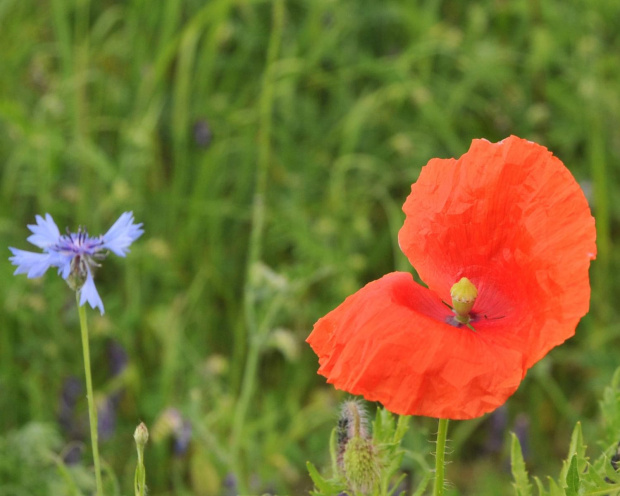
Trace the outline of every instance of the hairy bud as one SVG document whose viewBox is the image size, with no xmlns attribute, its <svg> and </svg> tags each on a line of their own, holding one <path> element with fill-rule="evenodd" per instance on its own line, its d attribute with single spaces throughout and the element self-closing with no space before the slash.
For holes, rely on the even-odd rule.
<svg viewBox="0 0 620 496">
<path fill-rule="evenodd" d="M 377 453 L 368 433 L 366 413 L 360 403 L 356 401 L 347 401 L 343 405 L 337 428 L 338 452 L 337 466 L 352 491 L 362 493 L 370 493 L 380 480 L 380 465 Z"/>
</svg>

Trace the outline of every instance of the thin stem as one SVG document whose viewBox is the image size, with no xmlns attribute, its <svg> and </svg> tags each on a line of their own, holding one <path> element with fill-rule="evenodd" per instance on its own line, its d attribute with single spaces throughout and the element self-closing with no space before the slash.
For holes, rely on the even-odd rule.
<svg viewBox="0 0 620 496">
<path fill-rule="evenodd" d="M 145 469 L 143 459 L 143 449 L 141 450 L 138 446 L 138 458 L 135 475 L 134 481 L 134 485 L 135 491 L 136 496 L 145 496 Z"/>
<path fill-rule="evenodd" d="M 261 259 L 265 217 L 265 198 L 267 190 L 267 181 L 269 166 L 272 159 L 272 118 L 275 88 L 274 79 L 274 68 L 278 57 L 283 31 L 285 8 L 283 0 L 276 0 L 272 5 L 272 26 L 267 53 L 267 57 L 259 103 L 259 117 L 256 179 L 252 210 L 252 214 L 248 257 L 246 269 L 246 282 L 244 290 L 244 309 L 248 330 L 252 331 L 257 327 L 253 292 L 257 289 L 253 285 L 254 280 L 253 271 L 256 263 Z"/>
<path fill-rule="evenodd" d="M 87 393 L 91 439 L 96 481 L 96 496 L 103 496 L 103 491 L 100 462 L 98 444 L 98 432 L 97 413 L 94 401 L 91 370 L 89 344 L 89 338 L 86 314 L 86 307 L 80 305 L 79 290 L 76 295 L 81 331 L 85 375 L 86 379 Z"/>
<path fill-rule="evenodd" d="M 438 432 L 437 436 L 436 449 L 435 478 L 433 492 L 433 496 L 443 496 L 444 492 L 444 480 L 445 458 L 445 451 L 449 419 L 439 419 Z"/>
<path fill-rule="evenodd" d="M 272 5 L 272 26 L 269 40 L 261 93 L 258 105 L 259 115 L 256 181 L 252 209 L 252 214 L 243 303 L 246 331 L 246 336 L 238 335 L 236 341 L 239 351 L 247 343 L 249 348 L 247 354 L 240 392 L 233 421 L 230 450 L 233 469 L 239 478 L 239 488 L 242 493 L 247 492 L 243 464 L 241 458 L 241 447 L 242 433 L 250 403 L 255 390 L 257 371 L 267 332 L 267 316 L 261 325 L 257 313 L 255 296 L 256 286 L 254 270 L 257 262 L 261 260 L 265 217 L 265 198 L 267 191 L 268 170 L 272 159 L 272 118 L 275 96 L 274 68 L 278 58 L 283 32 L 285 12 L 285 0 L 275 0 Z M 242 354 L 238 352 L 234 354 L 238 357 Z"/>
<path fill-rule="evenodd" d="M 145 496 L 146 492 L 146 476 L 144 462 L 144 448 L 146 443 L 146 439 L 148 439 L 148 432 L 145 425 L 141 423 L 136 430 L 134 437 L 136 444 L 138 457 L 137 462 L 134 480 L 134 484 L 135 496 Z M 145 432 L 147 433 L 145 439 Z"/>
</svg>

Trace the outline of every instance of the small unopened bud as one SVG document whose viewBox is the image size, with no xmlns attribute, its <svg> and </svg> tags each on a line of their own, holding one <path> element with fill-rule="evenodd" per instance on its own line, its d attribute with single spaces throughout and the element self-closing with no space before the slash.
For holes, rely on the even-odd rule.
<svg viewBox="0 0 620 496">
<path fill-rule="evenodd" d="M 370 440 L 364 438 L 359 436 L 354 436 L 347 444 L 343 458 L 344 474 L 351 490 L 365 494 L 371 492 L 375 487 L 379 481 L 380 477 L 379 460 L 375 448 Z"/>
<path fill-rule="evenodd" d="M 451 289 L 452 305 L 458 321 L 463 324 L 469 323 L 470 319 L 470 312 L 473 307 L 478 294 L 477 289 L 469 279 L 463 277 L 460 281 L 453 285 Z"/>
<path fill-rule="evenodd" d="M 343 403 L 340 416 L 338 420 L 337 434 L 338 450 L 337 464 L 342 471 L 343 467 L 343 457 L 347 444 L 352 437 L 357 436 L 368 438 L 367 429 L 367 422 L 366 413 L 362 405 L 357 400 L 348 400 Z"/>
<path fill-rule="evenodd" d="M 149 433 L 147 427 L 142 421 L 137 427 L 134 433 L 134 438 L 138 449 L 142 448 L 143 449 L 147 442 L 149 437 Z"/>
<path fill-rule="evenodd" d="M 144 463 L 144 448 L 148 440 L 149 435 L 148 430 L 145 424 L 142 421 L 137 427 L 134 433 L 134 437 L 136 444 L 138 457 L 135 474 L 134 483 L 135 496 L 146 496 L 146 475 Z"/>
<path fill-rule="evenodd" d="M 357 493 L 370 493 L 378 483 L 380 478 L 380 462 L 375 448 L 368 433 L 366 413 L 360 403 L 356 401 L 348 401 L 343 404 L 341 415 L 338 422 L 337 436 L 338 442 L 338 457 L 337 464 L 350 489 Z"/>
</svg>

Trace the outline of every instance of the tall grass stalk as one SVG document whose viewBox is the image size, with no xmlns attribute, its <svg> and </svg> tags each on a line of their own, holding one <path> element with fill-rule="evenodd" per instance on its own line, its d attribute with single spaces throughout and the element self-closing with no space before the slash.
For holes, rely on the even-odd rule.
<svg viewBox="0 0 620 496">
<path fill-rule="evenodd" d="M 588 155 L 593 183 L 595 205 L 594 210 L 596 217 L 598 258 L 595 268 L 597 277 L 594 281 L 594 292 L 599 295 L 608 293 L 609 280 L 606 276 L 609 270 L 611 249 L 612 243 L 610 229 L 609 175 L 603 133 L 603 124 L 599 115 L 594 113 L 590 117 L 590 133 L 588 141 Z M 610 305 L 594 297 L 593 303 L 602 319 L 607 322 L 610 317 Z"/>
<path fill-rule="evenodd" d="M 264 336 L 269 330 L 267 326 L 258 324 L 254 295 L 255 295 L 254 267 L 261 257 L 265 215 L 265 198 L 267 190 L 267 177 L 272 154 L 271 141 L 274 94 L 274 68 L 280 49 L 285 13 L 284 0 L 275 0 L 272 9 L 272 27 L 268 46 L 267 57 L 259 106 L 258 152 L 255 190 L 252 209 L 252 221 L 246 270 L 246 278 L 244 290 L 244 313 L 249 347 L 239 396 L 232 427 L 231 455 L 232 463 L 237 465 L 237 473 L 241 475 L 239 464 L 240 444 L 241 435 L 254 389 L 259 359 L 265 341 Z M 240 477 L 240 489 L 244 492 L 244 477 Z"/>
<path fill-rule="evenodd" d="M 89 341 L 89 337 L 85 305 L 80 305 L 80 301 L 79 292 L 76 292 L 76 300 L 78 308 L 81 332 L 83 353 L 85 376 L 86 380 L 90 430 L 97 491 L 96 496 L 103 496 L 103 491 L 99 453 L 98 444 L 98 428 L 96 407 L 94 401 L 90 359 Z"/>
</svg>

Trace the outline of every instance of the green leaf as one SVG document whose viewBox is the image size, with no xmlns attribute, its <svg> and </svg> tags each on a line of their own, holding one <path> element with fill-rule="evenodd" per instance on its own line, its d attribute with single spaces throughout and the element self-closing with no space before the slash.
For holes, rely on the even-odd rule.
<svg viewBox="0 0 620 496">
<path fill-rule="evenodd" d="M 618 368 L 614 374 L 611 384 L 604 390 L 603 399 L 600 404 L 606 432 L 606 437 L 605 442 L 610 443 L 617 442 L 620 435 L 620 368 Z"/>
<path fill-rule="evenodd" d="M 609 484 L 604 478 L 594 467 L 590 466 L 586 472 L 582 474 L 582 486 L 590 486 L 593 488 L 603 488 L 608 487 Z"/>
<path fill-rule="evenodd" d="M 329 494 L 331 488 L 329 483 L 324 479 L 313 464 L 309 461 L 307 461 L 306 465 L 310 476 L 315 486 L 320 492 L 314 493 L 318 496 L 324 493 Z"/>
<path fill-rule="evenodd" d="M 606 457 L 605 456 L 605 461 L 603 466 L 604 468 L 605 475 L 608 479 L 614 483 L 616 483 L 620 482 L 620 478 L 618 473 L 613 467 L 610 460 Z"/>
<path fill-rule="evenodd" d="M 316 496 L 334 496 L 340 494 L 345 488 L 343 484 L 337 479 L 328 479 L 324 478 L 310 461 L 307 461 L 306 464 L 308 472 L 317 490 L 310 493 Z"/>
<path fill-rule="evenodd" d="M 620 368 L 619 366 L 614 373 L 610 387 L 615 390 L 620 390 Z"/>
<path fill-rule="evenodd" d="M 566 496 L 566 493 L 564 489 L 560 488 L 557 484 L 553 479 L 549 478 L 549 492 L 550 496 Z"/>
<path fill-rule="evenodd" d="M 394 434 L 392 442 L 397 443 L 401 442 L 409 427 L 410 420 L 411 416 L 401 415 L 398 419 L 396 430 Z"/>
<path fill-rule="evenodd" d="M 415 492 L 412 496 L 422 496 L 424 493 L 430 482 L 433 478 L 433 473 L 429 472 L 427 472 L 424 476 Z"/>
<path fill-rule="evenodd" d="M 529 477 L 526 468 L 522 453 L 521 445 L 517 436 L 512 432 L 511 455 L 511 468 L 514 479 L 513 485 L 515 488 L 517 496 L 532 496 L 532 487 L 529 481 Z"/>
<path fill-rule="evenodd" d="M 578 457 L 577 460 L 585 460 L 586 446 L 584 443 L 581 425 L 581 422 L 577 422 L 571 436 L 571 442 L 569 448 L 569 456 L 575 455 Z"/>
<path fill-rule="evenodd" d="M 390 443 L 393 438 L 395 430 L 395 423 L 393 414 L 384 408 L 378 408 L 373 423 L 373 440 L 375 444 L 379 444 Z"/>
<path fill-rule="evenodd" d="M 578 467 L 578 459 L 577 455 L 573 455 L 569 467 L 566 477 L 566 496 L 577 496 L 580 488 L 580 479 Z"/>
<path fill-rule="evenodd" d="M 559 480 L 563 485 L 567 485 L 567 476 L 574 457 L 576 457 L 576 469 L 579 474 L 587 468 L 586 447 L 583 441 L 583 436 L 580 422 L 577 422 L 572 433 L 567 457 L 563 464 Z"/>
<path fill-rule="evenodd" d="M 406 478 L 407 474 L 403 474 L 395 480 L 393 481 L 393 485 L 391 490 L 389 490 L 386 494 L 386 496 L 393 496 L 396 490 L 401 486 L 401 482 Z M 403 494 L 404 494 L 404 490 L 403 492 L 399 493 L 399 496 Z"/>
<path fill-rule="evenodd" d="M 534 477 L 534 480 L 536 484 L 538 492 L 538 496 L 549 496 L 549 492 L 545 489 L 543 484 L 538 477 Z"/>
</svg>

